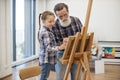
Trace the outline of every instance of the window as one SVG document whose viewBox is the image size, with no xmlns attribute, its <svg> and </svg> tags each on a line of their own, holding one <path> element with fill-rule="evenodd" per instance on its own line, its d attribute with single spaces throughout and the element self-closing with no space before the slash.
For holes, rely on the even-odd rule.
<svg viewBox="0 0 120 80">
<path fill-rule="evenodd" d="M 13 38 L 13 61 L 19 61 L 21 60 L 32 56 L 35 55 L 35 0 L 13 0 L 12 3 L 12 24 L 13 28 L 12 26 Z"/>
</svg>

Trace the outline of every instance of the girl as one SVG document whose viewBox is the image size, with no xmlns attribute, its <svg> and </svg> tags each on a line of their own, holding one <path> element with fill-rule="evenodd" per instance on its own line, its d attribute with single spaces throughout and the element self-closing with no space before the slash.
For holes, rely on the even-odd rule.
<svg viewBox="0 0 120 80">
<path fill-rule="evenodd" d="M 52 30 L 52 28 L 55 22 L 55 18 L 54 13 L 53 13 L 49 11 L 46 11 L 41 14 L 40 15 L 39 19 L 41 18 L 43 25 L 40 30 L 40 32 L 38 32 L 38 39 L 40 43 L 40 47 L 39 60 L 40 64 L 42 68 L 41 72 L 41 76 L 40 80 L 47 80 L 47 79 L 49 76 L 50 71 L 55 64 L 56 58 L 55 59 L 55 54 L 57 50 L 61 50 L 65 49 L 65 44 L 63 44 L 60 46 L 56 46 L 56 44 L 54 36 Z"/>
</svg>

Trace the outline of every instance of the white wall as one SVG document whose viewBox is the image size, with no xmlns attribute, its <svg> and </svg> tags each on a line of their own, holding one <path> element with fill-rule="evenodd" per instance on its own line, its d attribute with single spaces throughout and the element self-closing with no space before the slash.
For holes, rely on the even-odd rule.
<svg viewBox="0 0 120 80">
<path fill-rule="evenodd" d="M 114 41 L 120 41 L 120 36 L 119 38 L 120 30 L 119 32 L 120 28 L 120 0 L 92 0 L 94 1 L 93 3 L 93 7 L 91 15 L 91 21 L 90 26 L 92 30 L 93 28 L 93 32 L 94 31 L 96 36 L 95 36 L 97 40 Z"/>
<path fill-rule="evenodd" d="M 12 55 L 11 50 L 12 50 L 11 47 L 11 24 L 10 20 L 11 22 L 10 18 L 11 20 L 10 4 L 10 0 L 0 0 L 0 78 L 1 78 L 10 74 L 11 74 L 11 53 Z"/>
<path fill-rule="evenodd" d="M 88 32 L 92 32 L 91 31 L 95 33 L 94 39 L 95 37 L 94 41 L 102 40 L 103 41 L 120 41 L 120 37 L 118 36 L 120 33 L 120 14 L 119 16 L 120 12 L 120 0 L 93 0 L 92 10 L 91 11 L 91 15 L 90 19 Z M 88 2 L 88 0 L 45 0 L 46 1 L 46 10 L 50 10 L 53 11 L 54 5 L 59 2 L 63 2 L 67 4 L 68 4 L 69 8 L 69 11 L 70 15 L 74 16 L 79 17 L 82 23 L 84 24 L 85 19 L 86 15 L 86 11 Z M 41 1 L 45 1 L 43 0 L 39 0 L 39 3 L 41 3 Z M 43 7 L 41 6 L 39 5 L 39 7 Z"/>
<path fill-rule="evenodd" d="M 39 14 L 43 12 L 44 10 L 45 12 L 46 6 L 46 0 L 36 0 L 36 54 L 40 55 L 38 54 L 39 52 L 39 43 L 37 39 L 37 34 L 39 27 Z"/>
</svg>

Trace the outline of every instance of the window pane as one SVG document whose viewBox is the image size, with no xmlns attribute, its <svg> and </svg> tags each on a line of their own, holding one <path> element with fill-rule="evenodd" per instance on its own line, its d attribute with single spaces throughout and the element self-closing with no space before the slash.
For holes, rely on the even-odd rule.
<svg viewBox="0 0 120 80">
<path fill-rule="evenodd" d="M 20 59 L 24 58 L 24 0 L 16 0 L 16 60 L 20 60 Z"/>
<path fill-rule="evenodd" d="M 25 58 L 32 57 L 35 53 L 35 0 L 13 0 L 13 61 L 17 61 Z"/>
</svg>

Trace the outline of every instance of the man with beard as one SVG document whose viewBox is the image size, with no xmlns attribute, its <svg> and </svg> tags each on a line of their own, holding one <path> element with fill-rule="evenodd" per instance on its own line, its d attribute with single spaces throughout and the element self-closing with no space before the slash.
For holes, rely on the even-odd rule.
<svg viewBox="0 0 120 80">
<path fill-rule="evenodd" d="M 77 17 L 69 16 L 69 12 L 68 7 L 65 3 L 59 3 L 55 5 L 54 10 L 55 13 L 57 17 L 55 24 L 55 27 L 53 27 L 53 33 L 54 33 L 57 44 L 57 46 L 58 46 L 64 42 L 65 41 L 67 41 L 68 37 L 74 35 L 78 32 L 81 32 L 82 24 L 81 22 Z M 58 60 L 63 56 L 64 50 L 59 50 L 59 52 L 58 50 L 56 54 L 57 58 L 57 62 L 55 68 L 56 66 L 56 80 L 63 80 L 65 73 L 67 65 L 63 64 Z M 77 68 L 77 64 L 72 64 L 71 71 L 70 70 L 71 74 L 71 80 L 75 80 L 75 77 Z"/>
</svg>

